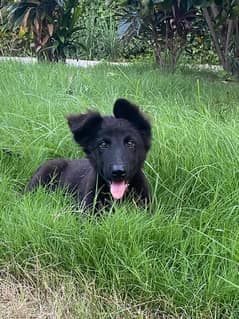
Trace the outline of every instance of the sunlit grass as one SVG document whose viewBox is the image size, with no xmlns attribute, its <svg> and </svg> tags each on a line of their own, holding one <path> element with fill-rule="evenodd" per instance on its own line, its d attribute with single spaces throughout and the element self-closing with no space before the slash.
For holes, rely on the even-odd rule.
<svg viewBox="0 0 239 319">
<path fill-rule="evenodd" d="M 175 316 L 183 314 L 185 318 L 238 318 L 238 302 L 239 194 L 238 185 L 239 123 L 238 119 L 239 91 L 236 84 L 224 83 L 214 76 L 210 78 L 198 73 L 161 74 L 150 66 L 115 67 L 104 65 L 86 69 L 73 68 L 62 65 L 26 65 L 8 62 L 0 64 L 0 177 L 1 181 L 0 196 L 1 217 L 0 222 L 0 265 L 11 274 L 24 278 L 38 267 L 44 272 L 52 272 L 73 277 L 75 286 L 84 277 L 88 283 L 94 283 L 101 295 L 112 296 L 116 291 L 121 298 L 128 298 L 136 304 L 146 303 L 153 315 L 156 310 Z M 73 142 L 64 117 L 68 113 L 81 112 L 95 107 L 105 114 L 111 114 L 114 101 L 119 97 L 125 97 L 139 104 L 151 119 L 153 127 L 153 140 L 152 149 L 145 165 L 145 170 L 150 182 L 154 203 L 148 212 L 130 203 L 120 206 L 98 218 L 74 211 L 71 198 L 60 192 L 49 194 L 40 189 L 35 194 L 24 194 L 23 188 L 35 169 L 46 159 L 58 157 L 78 158 L 84 155 Z"/>
</svg>

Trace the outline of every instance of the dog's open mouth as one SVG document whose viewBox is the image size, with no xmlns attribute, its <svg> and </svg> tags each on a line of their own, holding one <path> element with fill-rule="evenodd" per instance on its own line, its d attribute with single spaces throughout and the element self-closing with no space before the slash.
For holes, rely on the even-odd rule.
<svg viewBox="0 0 239 319">
<path fill-rule="evenodd" d="M 124 181 L 112 181 L 110 184 L 110 191 L 111 193 L 113 198 L 117 200 L 117 199 L 121 199 L 123 196 L 128 186 L 128 184 Z"/>
</svg>

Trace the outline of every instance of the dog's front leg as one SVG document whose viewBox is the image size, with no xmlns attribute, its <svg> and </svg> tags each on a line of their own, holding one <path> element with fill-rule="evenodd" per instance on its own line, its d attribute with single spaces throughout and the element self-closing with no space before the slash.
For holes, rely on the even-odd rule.
<svg viewBox="0 0 239 319">
<path fill-rule="evenodd" d="M 91 172 L 89 172 L 86 179 L 82 180 L 79 186 L 79 191 L 77 195 L 77 199 L 81 204 L 86 210 L 91 210 L 91 212 L 96 213 L 100 207 L 101 195 L 100 197 L 101 192 L 101 188 L 98 184 L 98 179 L 97 175 L 93 169 Z"/>
<path fill-rule="evenodd" d="M 140 170 L 134 177 L 130 184 L 130 187 L 143 204 L 143 205 L 147 206 L 149 205 L 151 201 L 151 197 L 150 193 L 149 186 L 148 182 L 143 172 Z"/>
</svg>

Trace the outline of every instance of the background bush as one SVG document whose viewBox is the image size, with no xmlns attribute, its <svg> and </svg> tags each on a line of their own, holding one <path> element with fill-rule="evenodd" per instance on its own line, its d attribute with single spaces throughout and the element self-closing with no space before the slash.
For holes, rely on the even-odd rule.
<svg viewBox="0 0 239 319">
<path fill-rule="evenodd" d="M 66 57 L 89 59 L 122 60 L 129 60 L 145 56 L 149 56 L 153 61 L 153 50 L 148 41 L 143 35 L 138 34 L 129 41 L 127 39 L 124 41 L 119 38 L 118 30 L 119 22 L 124 11 L 124 7 L 120 6 L 118 1 L 109 3 L 104 0 L 94 2 L 86 0 L 79 2 L 81 12 L 76 26 L 78 30 L 74 36 L 74 42 L 80 45 L 65 50 Z M 7 5 L 12 2 L 6 1 L 1 4 L 0 35 L 0 55 L 20 55 L 24 56 L 33 54 L 33 37 L 31 32 L 25 32 L 20 28 L 10 31 L 8 23 L 8 18 Z M 180 61 L 200 63 L 208 62 L 213 63 L 218 62 L 212 46 L 205 21 L 201 18 L 196 21 L 198 34 L 189 33 L 187 43 L 186 49 L 183 53 L 184 58 Z M 58 37 L 58 42 L 64 35 L 64 28 Z"/>
</svg>

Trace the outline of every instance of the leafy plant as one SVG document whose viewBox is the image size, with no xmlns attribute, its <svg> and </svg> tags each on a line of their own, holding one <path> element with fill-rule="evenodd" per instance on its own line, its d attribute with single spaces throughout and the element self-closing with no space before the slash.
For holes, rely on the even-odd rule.
<svg viewBox="0 0 239 319">
<path fill-rule="evenodd" d="M 78 46 L 85 47 L 79 42 L 77 37 L 77 33 L 80 29 L 80 26 L 78 25 L 79 19 L 82 13 L 83 8 L 80 5 L 79 0 L 65 0 L 57 21 L 53 30 L 52 36 L 45 49 L 46 51 L 50 51 L 55 61 L 62 60 L 64 62 L 68 54 L 74 52 L 76 56 Z"/>
<path fill-rule="evenodd" d="M 187 42 L 187 35 L 193 32 L 193 21 L 196 17 L 196 9 L 192 7 L 191 1 L 169 0 L 150 0 L 144 1 L 136 0 L 134 1 L 127 1 L 127 4 L 123 3 L 122 6 L 123 10 L 122 11 L 118 32 L 120 37 L 127 40 L 142 33 L 152 47 L 154 51 L 156 63 L 163 68 L 174 70 L 180 56 L 184 49 Z"/>
<path fill-rule="evenodd" d="M 12 4 L 9 8 L 9 22 L 11 26 L 15 29 L 19 27 L 23 28 L 27 31 L 32 32 L 35 46 L 35 50 L 37 54 L 44 48 L 52 35 L 54 30 L 55 22 L 59 15 L 59 10 L 63 5 L 62 0 L 53 0 L 49 1 L 45 0 L 27 0 L 25 1 L 19 1 Z M 50 55 L 48 58 L 51 59 Z"/>
<path fill-rule="evenodd" d="M 78 34 L 79 39 L 84 45 L 85 50 L 79 52 L 80 56 L 90 59 L 106 59 L 113 60 L 118 59 L 122 52 L 120 40 L 117 35 L 117 26 L 113 8 L 108 8 L 107 3 L 103 0 L 93 3 L 88 1 L 86 6 L 84 8 L 84 13 L 81 18 L 80 23 L 81 29 Z"/>
<path fill-rule="evenodd" d="M 1 1 L 0 4 L 0 55 L 6 55 L 17 54 L 18 52 L 19 47 L 24 41 L 24 47 L 27 48 L 27 43 L 25 43 L 25 37 L 21 38 L 18 37 L 18 33 L 15 31 L 12 32 L 6 27 L 7 23 L 7 6 L 6 8 L 7 1 Z M 21 50 L 25 53 L 26 50 Z"/>
<path fill-rule="evenodd" d="M 39 59 L 46 59 L 52 61 L 66 60 L 66 55 L 68 50 L 75 50 L 77 44 L 74 37 L 75 34 L 78 29 L 77 25 L 81 11 L 78 0 L 50 0 L 52 1 L 44 0 L 28 0 L 24 1 L 18 1 L 9 6 L 9 22 L 13 29 L 19 28 L 33 34 L 35 51 Z"/>
<path fill-rule="evenodd" d="M 198 10 L 196 19 L 193 22 L 193 26 L 194 32 L 188 34 L 187 39 L 185 50 L 184 58 L 179 62 L 184 62 L 200 64 L 218 64 L 218 59 L 212 44 L 210 33 L 208 31 L 208 27 L 206 22 L 200 10 Z"/>
</svg>

